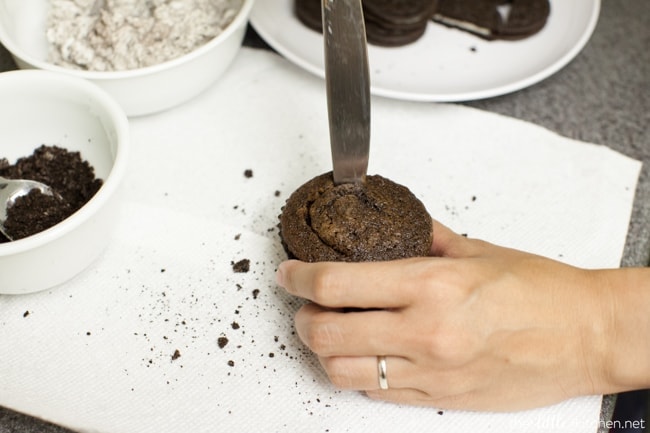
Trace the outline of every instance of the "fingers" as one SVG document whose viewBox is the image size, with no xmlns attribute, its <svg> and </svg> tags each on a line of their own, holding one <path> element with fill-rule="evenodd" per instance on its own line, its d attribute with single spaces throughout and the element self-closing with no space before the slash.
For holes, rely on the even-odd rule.
<svg viewBox="0 0 650 433">
<path fill-rule="evenodd" d="M 419 369 L 410 361 L 398 356 L 385 356 L 385 370 L 387 389 L 381 389 L 379 377 L 379 358 L 375 356 L 366 356 L 364 357 L 319 357 L 320 362 L 333 385 L 339 389 L 369 391 L 376 391 L 379 396 L 385 397 L 390 391 L 407 390 L 411 391 L 421 388 L 422 376 Z M 432 398 L 430 394 L 421 393 L 422 397 Z"/>
<path fill-rule="evenodd" d="M 401 388 L 399 389 L 394 389 L 382 390 L 376 389 L 370 390 L 366 390 L 366 395 L 372 399 L 390 402 L 400 404 L 404 404 L 416 406 L 434 406 L 434 400 L 426 393 L 417 389 L 407 388 Z"/>
<path fill-rule="evenodd" d="M 376 308 L 398 308 L 409 304 L 414 297 L 417 288 L 415 284 L 410 283 L 414 280 L 408 275 L 414 266 L 414 261 L 423 259 L 410 259 L 387 262 L 346 263 L 321 262 L 317 263 L 308 263 L 292 260 L 287 261 L 280 264 L 276 276 L 278 284 L 282 286 L 290 293 L 328 307 L 336 308 L 353 307 L 365 309 Z"/>
<path fill-rule="evenodd" d="M 433 222 L 433 241 L 431 251 L 431 256 L 442 257 L 462 257 L 470 255 L 470 247 L 473 242 L 464 236 L 453 231 L 445 225 L 434 219 Z"/>
<path fill-rule="evenodd" d="M 434 256 L 448 256 L 449 251 L 461 240 L 457 239 L 462 236 L 456 233 L 446 226 L 433 218 L 433 242 L 431 250 L 431 254 Z"/>
<path fill-rule="evenodd" d="M 363 309 L 376 308 L 401 308 L 409 305 L 420 297 L 423 285 L 435 280 L 428 277 L 434 274 L 441 258 L 429 257 L 380 262 L 351 263 L 333 262 L 308 263 L 291 260 L 281 263 L 276 274 L 277 282 L 292 294 L 332 308 L 354 307 Z M 434 239 L 431 250 L 433 255 L 445 258 L 457 258 L 474 256 L 485 250 L 489 244 L 476 240 L 468 239 L 454 232 L 442 224 L 434 220 Z"/>
<path fill-rule="evenodd" d="M 440 409 L 467 409 L 471 406 L 469 403 L 472 394 L 448 395 L 435 397 L 423 391 L 413 388 L 403 388 L 401 389 L 377 390 L 366 390 L 366 395 L 372 399 L 395 403 L 405 405 L 434 407 Z M 484 407 L 470 407 L 475 410 L 489 410 L 490 406 Z"/>
<path fill-rule="evenodd" d="M 461 391 L 467 387 L 465 374 L 461 374 L 456 364 L 447 362 L 446 357 L 439 358 L 433 357 L 426 351 L 411 347 L 413 340 L 403 327 L 399 312 L 381 310 L 377 311 L 345 313 L 326 309 L 315 304 L 307 304 L 300 309 L 296 317 L 296 329 L 300 338 L 318 357 L 333 384 L 340 389 L 370 390 L 379 389 L 379 380 L 378 355 L 384 355 L 386 359 L 386 375 L 390 389 L 403 388 L 421 389 L 428 380 L 436 386 L 427 390 L 438 396 L 452 389 Z"/>
<path fill-rule="evenodd" d="M 463 397 L 471 394 L 471 388 L 457 372 L 431 371 L 423 371 L 410 361 L 398 356 L 391 356 L 385 357 L 386 376 L 387 388 L 382 389 L 380 385 L 378 364 L 380 360 L 375 355 L 366 357 L 319 357 L 320 362 L 333 385 L 338 389 L 366 391 L 370 398 L 415 405 L 443 405 L 447 407 L 456 406 Z M 424 390 L 423 384 L 434 381 L 435 385 Z"/>
<path fill-rule="evenodd" d="M 445 402 L 449 404 L 449 395 L 466 395 L 472 387 L 466 375 L 453 363 L 440 362 L 413 333 L 414 324 L 419 331 L 426 321 L 434 334 L 439 331 L 439 325 L 452 304 L 469 305 L 461 302 L 474 285 L 477 273 L 467 266 L 459 273 L 455 263 L 460 259 L 489 254 L 493 246 L 487 243 L 466 238 L 434 220 L 434 239 L 430 250 L 434 256 L 383 262 L 350 263 L 334 262 L 308 263 L 292 260 L 281 263 L 276 274 L 277 282 L 290 293 L 313 302 L 302 307 L 296 315 L 295 322 L 298 336 L 318 357 L 333 384 L 340 389 L 363 390 L 372 398 L 409 404 L 434 406 L 447 396 Z M 387 375 L 389 389 L 380 389 L 378 359 L 380 355 L 386 357 Z M 356 308 L 362 310 L 346 313 L 342 312 L 346 308 Z"/>
<path fill-rule="evenodd" d="M 379 378 L 378 359 L 375 355 L 365 357 L 320 357 L 319 360 L 333 385 L 340 389 L 369 391 L 370 390 L 380 390 Z M 386 371 L 389 388 L 396 389 L 409 387 L 413 385 L 413 381 L 408 372 L 412 369 L 411 363 L 403 358 L 399 357 L 386 357 Z"/>
<path fill-rule="evenodd" d="M 289 293 L 312 301 L 301 308 L 295 318 L 297 332 L 302 341 L 317 355 L 332 382 L 339 388 L 366 391 L 370 397 L 400 403 L 438 407 L 488 410 L 521 409 L 550 403 L 582 391 L 580 354 L 574 354 L 576 336 L 583 336 L 574 320 L 576 302 L 559 302 L 566 296 L 585 299 L 583 287 L 594 282 L 565 265 L 523 252 L 464 237 L 434 220 L 434 240 L 430 251 L 437 256 L 372 263 L 306 263 L 288 260 L 279 266 L 276 279 Z M 377 356 L 386 356 L 388 389 L 380 389 Z M 362 310 L 349 312 L 345 307 L 356 307 Z M 565 283 L 577 290 L 562 290 Z"/>
<path fill-rule="evenodd" d="M 314 352 L 322 357 L 339 356 L 370 356 L 380 354 L 386 355 L 405 352 L 404 345 L 408 339 L 403 338 L 399 319 L 395 316 L 399 313 L 383 310 L 365 311 L 346 313 L 326 309 L 316 304 L 307 304 L 298 311 L 295 318 L 295 323 L 297 332 L 302 341 Z"/>
</svg>

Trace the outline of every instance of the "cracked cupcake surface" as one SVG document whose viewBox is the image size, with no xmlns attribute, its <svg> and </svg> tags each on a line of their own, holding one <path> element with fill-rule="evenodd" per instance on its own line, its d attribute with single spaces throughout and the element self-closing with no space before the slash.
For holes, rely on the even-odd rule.
<svg viewBox="0 0 650 433">
<path fill-rule="evenodd" d="M 332 173 L 328 172 L 314 178 L 302 185 L 288 198 L 280 216 L 280 235 L 285 249 L 289 257 L 309 262 L 326 261 L 345 261 L 350 262 L 390 260 L 429 255 L 433 236 L 431 218 L 422 202 L 413 195 L 409 189 L 378 175 L 367 176 L 365 184 L 350 184 L 334 185 Z"/>
</svg>

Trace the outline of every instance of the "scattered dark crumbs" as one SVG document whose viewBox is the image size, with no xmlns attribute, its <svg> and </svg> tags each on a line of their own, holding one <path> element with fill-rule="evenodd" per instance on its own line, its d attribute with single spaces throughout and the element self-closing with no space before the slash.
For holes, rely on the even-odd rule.
<svg viewBox="0 0 650 433">
<path fill-rule="evenodd" d="M 232 262 L 232 267 L 234 272 L 237 273 L 245 273 L 249 272 L 250 268 L 250 260 L 248 259 L 243 259 L 236 262 Z"/>
<path fill-rule="evenodd" d="M 244 172 L 244 176 L 247 178 L 252 178 L 253 176 L 253 170 L 249 169 L 246 169 Z"/>
<path fill-rule="evenodd" d="M 23 313 L 23 317 L 27 317 L 30 313 L 28 310 Z"/>
<path fill-rule="evenodd" d="M 229 265 L 232 269 L 232 279 L 227 277 L 225 285 L 220 288 L 226 296 L 235 296 L 241 300 L 226 312 L 218 302 L 214 302 L 215 314 L 210 316 L 208 334 L 203 333 L 199 334 L 193 327 L 195 321 L 201 320 L 206 324 L 205 317 L 185 317 L 182 312 L 175 312 L 174 307 L 180 299 L 184 305 L 186 298 L 163 281 L 168 274 L 163 263 L 158 263 L 151 270 L 155 277 L 160 279 L 161 285 L 157 290 L 158 298 L 154 307 L 166 324 L 176 326 L 173 332 L 179 332 L 199 339 L 207 337 L 212 342 L 206 353 L 210 357 L 219 357 L 217 364 L 222 366 L 220 371 L 227 377 L 243 377 L 249 372 L 248 367 L 254 354 L 263 360 L 263 369 L 279 369 L 277 362 L 291 362 L 308 356 L 311 360 L 311 353 L 302 348 L 296 349 L 284 341 L 285 337 L 271 334 L 267 338 L 275 342 L 272 347 L 261 348 L 257 347 L 259 339 L 254 329 L 250 329 L 250 322 L 245 322 L 249 307 L 258 310 L 267 308 L 266 296 L 275 289 L 275 285 L 270 282 L 266 285 L 256 273 L 265 273 L 265 269 L 258 269 L 262 262 L 251 263 L 254 258 L 247 258 L 244 251 L 226 259 L 219 266 Z M 178 384 L 179 380 L 166 375 L 174 373 L 193 357 L 194 353 L 187 354 L 184 348 L 190 346 L 180 346 L 175 334 L 163 334 L 156 336 L 142 332 L 135 333 L 151 344 L 142 358 L 143 367 L 152 368 L 162 367 L 163 362 L 174 369 L 163 370 L 167 384 L 173 387 Z M 320 399 L 310 393 L 303 403 L 309 412 L 313 413 L 315 402 L 320 403 Z M 230 232 L 231 245 L 242 239 L 245 233 Z M 187 295 L 192 303 L 200 301 L 189 286 Z M 220 385 L 210 380 L 207 384 L 208 388 Z M 272 384 L 267 384 L 268 394 L 272 395 Z M 258 385 L 262 385 L 263 378 L 258 375 Z M 321 407 L 331 407 L 327 402 L 323 402 Z M 149 312 L 141 314 L 143 319 L 149 316 Z M 291 332 L 291 338 L 295 338 L 295 332 Z M 254 278 L 254 282 L 249 281 L 250 276 Z M 164 340 L 164 347 L 158 346 Z M 248 273 L 245 277 L 237 274 Z M 181 356 L 188 361 L 179 360 Z M 233 206 L 236 210 L 242 206 Z M 281 194 L 277 190 L 276 197 Z"/>
</svg>

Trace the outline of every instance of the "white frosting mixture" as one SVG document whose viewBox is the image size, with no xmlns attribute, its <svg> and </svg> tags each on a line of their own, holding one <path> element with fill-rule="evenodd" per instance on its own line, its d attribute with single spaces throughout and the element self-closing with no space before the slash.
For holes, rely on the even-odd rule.
<svg viewBox="0 0 650 433">
<path fill-rule="evenodd" d="M 58 65 L 76 69 L 99 71 L 129 70 L 153 65 L 176 58 L 190 52 L 220 34 L 234 18 L 241 7 L 243 0 L 50 0 L 48 19 L 47 38 L 49 42 L 49 61 Z"/>
</svg>

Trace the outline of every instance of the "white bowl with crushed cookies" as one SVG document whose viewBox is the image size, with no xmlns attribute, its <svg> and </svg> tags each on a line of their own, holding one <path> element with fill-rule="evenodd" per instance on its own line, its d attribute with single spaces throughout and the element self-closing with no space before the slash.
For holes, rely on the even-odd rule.
<svg viewBox="0 0 650 433">
<path fill-rule="evenodd" d="M 9 50 L 20 69 L 40 69 L 64 73 L 89 80 L 100 86 L 118 101 L 128 116 L 141 116 L 166 110 L 179 105 L 199 95 L 209 87 L 223 74 L 234 59 L 241 46 L 254 0 L 169 0 L 165 1 L 65 0 L 0 0 L 0 42 Z"/>
<path fill-rule="evenodd" d="M 0 236 L 0 294 L 24 294 L 53 288 L 78 275 L 96 260 L 107 246 L 119 217 L 122 183 L 126 170 L 129 141 L 129 128 L 127 115 L 114 99 L 99 87 L 89 81 L 59 73 L 37 70 L 17 70 L 0 74 L 0 118 L 3 122 L 0 131 L 0 176 L 10 179 L 27 179 L 42 182 L 51 187 L 55 194 L 48 196 L 35 191 L 17 198 L 7 210 L 4 231 Z"/>
</svg>

